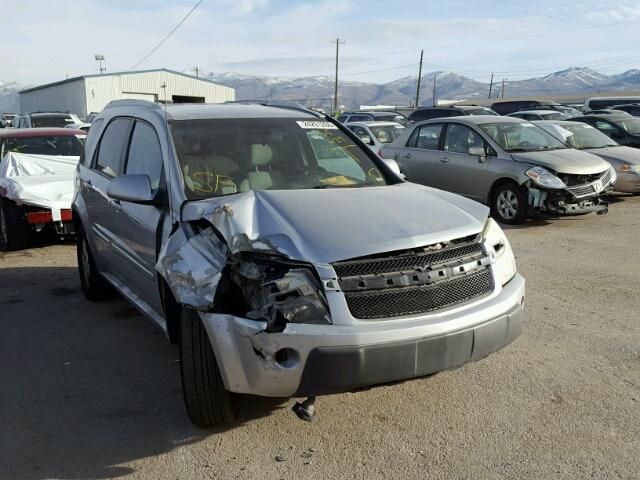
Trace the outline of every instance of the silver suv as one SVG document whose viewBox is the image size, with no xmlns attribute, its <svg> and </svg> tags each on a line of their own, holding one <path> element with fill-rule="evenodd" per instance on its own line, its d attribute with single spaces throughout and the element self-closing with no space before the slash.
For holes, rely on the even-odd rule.
<svg viewBox="0 0 640 480">
<path fill-rule="evenodd" d="M 77 227 L 79 272 L 83 291 L 90 300 L 104 299 L 114 288 L 157 324 L 180 349 L 182 381 L 186 408 L 193 422 L 203 427 L 234 422 L 240 393 L 283 398 L 335 393 L 427 375 L 477 360 L 507 345 L 520 334 L 525 282 L 517 271 L 509 242 L 483 205 L 459 196 L 402 181 L 393 162 L 380 160 L 353 133 L 329 118 L 304 109 L 256 105 L 171 105 L 164 108 L 144 101 L 125 100 L 112 102 L 94 121 L 78 171 L 73 210 Z"/>
<path fill-rule="evenodd" d="M 574 215 L 592 212 L 607 213 L 607 204 L 600 199 L 606 193 L 612 190 L 617 176 L 609 164 L 597 156 L 573 149 L 532 123 L 513 117 L 477 115 L 432 120 L 415 124 L 393 142 L 384 146 L 380 152 L 381 157 L 396 160 L 407 180 L 463 195 L 490 206 L 494 217 L 501 222 L 512 224 L 521 223 L 531 215 Z"/>
</svg>

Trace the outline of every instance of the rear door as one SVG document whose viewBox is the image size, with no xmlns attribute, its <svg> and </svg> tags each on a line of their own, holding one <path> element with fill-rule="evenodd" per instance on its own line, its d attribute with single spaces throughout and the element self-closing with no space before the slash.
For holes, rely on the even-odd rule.
<svg viewBox="0 0 640 480">
<path fill-rule="evenodd" d="M 125 149 L 133 120 L 127 117 L 115 117 L 105 128 L 90 164 L 90 168 L 83 176 L 81 191 L 87 210 L 88 223 L 85 228 L 92 246 L 95 259 L 101 270 L 116 274 L 115 269 L 118 259 L 112 247 L 117 235 L 115 231 L 118 220 L 113 216 L 112 201 L 107 195 L 107 190 L 111 180 L 122 173 Z"/>
<path fill-rule="evenodd" d="M 443 124 L 441 123 L 423 125 L 417 127 L 409 138 L 405 147 L 396 153 L 396 160 L 400 167 L 401 171 L 405 174 L 408 181 L 430 186 L 436 186 L 436 169 L 440 156 L 441 134 L 443 130 Z"/>
<path fill-rule="evenodd" d="M 443 150 L 440 156 L 440 160 L 437 165 L 436 180 L 437 188 L 456 193 L 481 201 L 485 199 L 489 187 L 486 161 L 481 161 L 480 157 L 467 153 L 470 147 L 481 147 L 487 151 L 487 146 L 485 141 L 476 131 L 465 125 L 453 123 L 449 123 L 444 134 Z"/>
<path fill-rule="evenodd" d="M 117 264 L 118 275 L 129 288 L 160 314 L 162 311 L 155 267 L 160 224 L 165 210 L 152 205 L 142 205 L 124 201 L 111 201 L 112 216 L 116 217 L 114 247 L 119 257 Z M 136 119 L 132 129 L 130 141 L 126 150 L 124 170 L 124 174 L 146 174 L 149 178 L 154 192 L 164 188 L 162 149 L 157 131 L 150 123 L 140 119 Z"/>
</svg>

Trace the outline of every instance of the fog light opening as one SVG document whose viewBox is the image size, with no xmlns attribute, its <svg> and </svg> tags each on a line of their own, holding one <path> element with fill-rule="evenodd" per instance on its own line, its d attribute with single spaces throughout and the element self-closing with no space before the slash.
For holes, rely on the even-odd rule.
<svg viewBox="0 0 640 480">
<path fill-rule="evenodd" d="M 293 349 L 287 348 L 278 350 L 275 354 L 275 360 L 278 365 L 284 368 L 292 368 L 296 367 L 299 363 L 300 359 L 299 353 Z"/>
</svg>

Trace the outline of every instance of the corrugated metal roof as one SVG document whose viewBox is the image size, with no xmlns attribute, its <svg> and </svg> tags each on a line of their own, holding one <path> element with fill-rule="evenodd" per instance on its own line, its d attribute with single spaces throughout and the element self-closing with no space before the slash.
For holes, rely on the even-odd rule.
<svg viewBox="0 0 640 480">
<path fill-rule="evenodd" d="M 143 73 L 164 72 L 181 76 L 217 85 L 219 84 L 211 80 L 164 68 L 155 69 L 132 71 L 118 72 L 99 74 L 92 74 L 79 76 L 59 81 L 33 87 L 19 91 L 20 94 L 29 92 L 76 81 L 85 79 L 86 78 L 105 77 L 114 76 L 131 75 Z"/>
</svg>

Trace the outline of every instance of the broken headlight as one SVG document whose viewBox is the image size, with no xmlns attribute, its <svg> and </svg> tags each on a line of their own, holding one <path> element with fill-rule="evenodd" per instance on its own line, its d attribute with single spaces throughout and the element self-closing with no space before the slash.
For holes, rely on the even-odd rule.
<svg viewBox="0 0 640 480">
<path fill-rule="evenodd" d="M 267 321 L 267 330 L 274 331 L 283 331 L 287 323 L 318 324 L 327 325 L 332 323 L 326 298 L 320 282 L 309 267 L 299 264 L 291 264 L 272 259 L 265 260 L 247 260 L 237 263 L 235 270 L 236 283 L 241 286 L 246 300 L 251 309 L 247 314 L 248 318 Z"/>
<path fill-rule="evenodd" d="M 492 267 L 497 281 L 503 286 L 514 277 L 516 273 L 516 266 L 514 256 L 509 241 L 500 226 L 491 218 L 488 218 L 482 234 L 482 241 L 491 258 Z"/>
<path fill-rule="evenodd" d="M 562 189 L 567 187 L 564 182 L 554 174 L 542 167 L 536 166 L 528 169 L 525 173 L 534 183 L 545 188 L 558 189 Z"/>
</svg>

